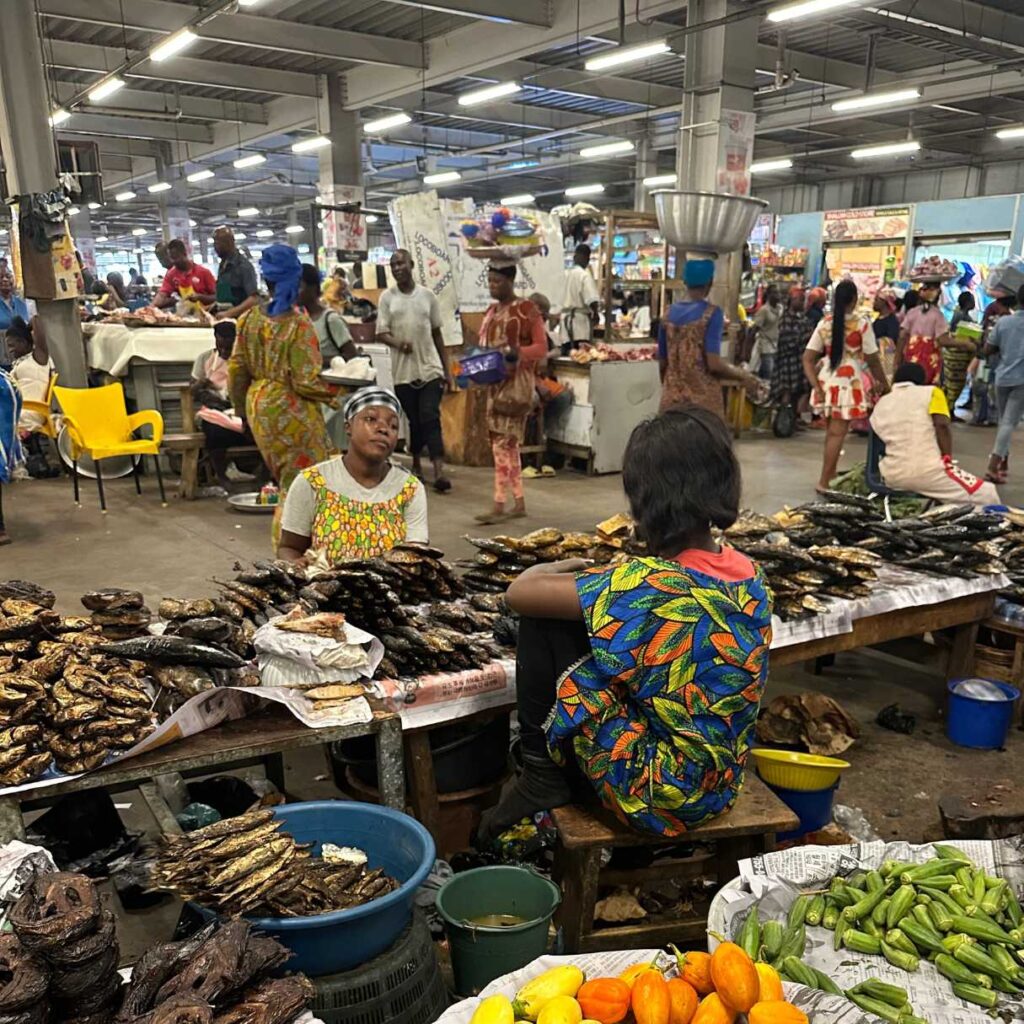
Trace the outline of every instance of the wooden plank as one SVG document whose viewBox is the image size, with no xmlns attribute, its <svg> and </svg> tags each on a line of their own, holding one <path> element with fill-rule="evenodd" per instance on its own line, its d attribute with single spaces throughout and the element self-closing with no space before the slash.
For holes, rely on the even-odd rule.
<svg viewBox="0 0 1024 1024">
<path fill-rule="evenodd" d="M 418 730 L 404 734 L 405 753 L 409 763 L 409 800 L 414 817 L 424 825 L 434 838 L 435 843 L 440 843 L 440 811 L 432 753 L 429 740 L 429 730 Z"/>
<path fill-rule="evenodd" d="M 980 623 L 977 620 L 958 626 L 955 630 L 952 640 L 952 644 L 947 662 L 946 675 L 947 680 L 967 677 L 973 673 L 976 646 Z"/>
<path fill-rule="evenodd" d="M 855 620 L 851 632 L 782 647 L 770 653 L 771 664 L 775 666 L 785 665 L 903 638 L 922 635 L 928 632 L 983 621 L 991 615 L 995 601 L 995 592 L 988 592 L 963 596 L 936 604 L 907 608 Z"/>
<path fill-rule="evenodd" d="M 554 880 L 562 888 L 563 898 L 556 918 L 563 931 L 565 953 L 582 952 L 592 927 L 594 910 L 598 893 L 601 852 L 599 848 L 583 849 L 569 849 L 560 843 L 556 850 Z"/>
<path fill-rule="evenodd" d="M 180 834 L 182 830 L 170 807 L 161 794 L 155 782 L 142 782 L 138 787 L 143 798 L 163 834 Z"/>
<path fill-rule="evenodd" d="M 699 944 L 698 948 L 704 948 L 706 941 L 706 919 L 702 918 L 671 920 L 602 928 L 590 932 L 583 937 L 578 952 L 597 952 L 636 948 L 650 948 L 663 946 L 670 942 L 682 947 L 694 943 Z"/>
<path fill-rule="evenodd" d="M 636 831 L 616 819 L 604 808 L 569 805 L 552 811 L 552 815 L 559 832 L 560 842 L 570 849 L 610 846 L 650 846 L 709 841 L 740 836 L 790 831 L 798 827 L 798 818 L 751 772 L 747 772 L 742 790 L 732 810 L 679 837 L 667 839 Z"/>
<path fill-rule="evenodd" d="M 378 773 L 378 787 L 381 804 L 396 810 L 405 811 L 405 780 L 401 718 L 395 713 L 379 719 L 379 726 L 376 736 L 376 758 Z"/>
</svg>

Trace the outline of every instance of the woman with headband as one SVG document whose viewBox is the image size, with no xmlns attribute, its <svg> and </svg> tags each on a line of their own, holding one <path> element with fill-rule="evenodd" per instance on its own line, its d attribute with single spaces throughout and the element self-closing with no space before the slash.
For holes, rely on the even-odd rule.
<svg viewBox="0 0 1024 1024">
<path fill-rule="evenodd" d="M 333 403 L 337 389 L 321 382 L 322 359 L 316 334 L 308 315 L 296 308 L 302 271 L 296 249 L 276 243 L 263 250 L 259 266 L 272 300 L 266 307 L 254 306 L 239 319 L 237 340 L 229 364 L 229 390 L 234 409 L 248 424 L 269 471 L 284 495 L 299 472 L 327 459 L 334 452 L 321 409 L 321 403 Z M 275 515 L 275 534 L 280 521 Z"/>
<path fill-rule="evenodd" d="M 428 542 L 426 491 L 420 479 L 390 461 L 399 437 L 401 406 L 394 393 L 381 387 L 367 387 L 356 392 L 347 399 L 343 413 L 350 446 L 344 455 L 304 470 L 295 478 L 285 501 L 278 557 L 291 561 L 305 561 L 308 555 L 322 550 L 331 564 L 357 558 L 378 556 L 402 542 Z"/>
</svg>

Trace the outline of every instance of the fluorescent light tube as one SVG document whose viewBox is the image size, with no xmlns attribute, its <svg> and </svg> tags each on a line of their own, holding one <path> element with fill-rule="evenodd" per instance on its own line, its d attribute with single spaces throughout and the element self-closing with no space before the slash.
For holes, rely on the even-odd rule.
<svg viewBox="0 0 1024 1024">
<path fill-rule="evenodd" d="M 123 87 L 125 83 L 123 80 L 115 76 L 107 79 L 96 86 L 88 93 L 88 97 L 91 102 L 99 102 L 105 99 Z"/>
<path fill-rule="evenodd" d="M 665 40 L 659 40 L 654 42 L 628 47 L 620 47 L 589 59 L 585 63 L 586 70 L 595 71 L 604 69 L 670 52 L 671 48 Z"/>
<path fill-rule="evenodd" d="M 131 233 L 134 236 L 141 236 L 146 234 L 146 228 L 134 228 Z"/>
<path fill-rule="evenodd" d="M 80 207 L 73 206 L 68 208 L 67 212 L 68 216 L 75 216 L 80 213 Z"/>
<path fill-rule="evenodd" d="M 771 22 L 785 22 L 850 6 L 859 0 L 801 0 L 798 2 L 774 9 L 767 14 L 767 20 Z"/>
<path fill-rule="evenodd" d="M 424 184 L 433 185 L 451 183 L 462 179 L 460 172 L 452 170 L 453 171 L 445 171 L 427 175 L 422 179 Z"/>
<path fill-rule="evenodd" d="M 505 197 L 500 200 L 502 205 L 515 205 L 520 206 L 529 205 L 535 202 L 535 197 L 533 194 L 525 193 Z"/>
<path fill-rule="evenodd" d="M 289 224 L 284 229 L 287 234 L 295 234 L 303 232 L 305 230 L 303 226 L 299 224 Z"/>
<path fill-rule="evenodd" d="M 158 193 L 170 190 L 173 187 L 171 183 L 167 182 L 157 182 L 148 186 L 147 191 L 150 193 Z"/>
<path fill-rule="evenodd" d="M 239 158 L 233 161 L 233 166 L 240 169 L 259 165 L 266 161 L 266 156 L 260 153 L 256 153 L 243 157 Z"/>
<path fill-rule="evenodd" d="M 1010 140 L 1024 137 L 1024 126 L 1007 128 L 996 131 L 996 137 L 1002 140 Z"/>
<path fill-rule="evenodd" d="M 119 202 L 124 202 L 136 198 L 136 192 L 128 190 L 120 192 L 115 195 L 115 200 Z"/>
<path fill-rule="evenodd" d="M 466 107 L 488 102 L 520 91 L 522 87 L 518 82 L 508 81 L 461 94 L 458 98 L 458 105 Z"/>
<path fill-rule="evenodd" d="M 63 108 L 55 108 L 49 117 L 49 122 L 51 126 L 56 126 L 65 122 L 71 117 L 71 113 L 67 110 Z"/>
<path fill-rule="evenodd" d="M 364 134 L 379 134 L 391 129 L 409 124 L 412 120 L 411 116 L 405 113 L 398 113 L 367 122 L 362 125 Z"/>
<path fill-rule="evenodd" d="M 257 238 L 267 238 L 272 237 L 274 233 L 273 229 L 265 228 L 267 229 L 263 229 L 257 230 L 255 234 Z"/>
<path fill-rule="evenodd" d="M 777 158 L 753 162 L 749 169 L 751 174 L 761 173 L 773 171 L 790 170 L 794 164 L 792 158 Z"/>
<path fill-rule="evenodd" d="M 102 204 L 94 201 L 87 204 L 89 210 L 95 210 L 100 208 Z"/>
<path fill-rule="evenodd" d="M 907 141 L 905 142 L 866 147 L 853 150 L 850 155 L 854 159 L 863 159 L 913 153 L 922 149 L 919 141 Z"/>
<path fill-rule="evenodd" d="M 102 235 L 96 237 L 95 241 L 98 243 L 104 243 L 108 241 L 108 236 Z"/>
<path fill-rule="evenodd" d="M 566 189 L 564 194 L 568 197 L 576 197 L 600 193 L 604 192 L 604 184 L 592 184 L 572 187 Z"/>
<path fill-rule="evenodd" d="M 255 207 L 247 207 L 238 209 L 237 213 L 239 217 L 247 217 L 259 215 L 259 209 Z"/>
<path fill-rule="evenodd" d="M 155 62 L 161 62 L 179 53 L 194 43 L 198 38 L 195 32 L 186 27 L 172 34 L 150 51 L 149 58 Z"/>
<path fill-rule="evenodd" d="M 618 155 L 635 151 L 635 146 L 633 142 L 627 141 L 612 142 L 584 148 L 580 152 L 581 158 L 595 158 L 603 156 Z"/>
<path fill-rule="evenodd" d="M 244 241 L 247 237 L 246 233 L 238 232 L 233 234 L 236 240 Z"/>
<path fill-rule="evenodd" d="M 210 169 L 202 169 L 188 175 L 186 179 L 189 182 L 194 183 L 214 177 L 215 172 Z"/>
<path fill-rule="evenodd" d="M 840 112 L 874 108 L 921 98 L 920 89 L 914 88 L 908 88 L 878 93 L 837 101 L 832 104 L 831 109 L 836 112 Z"/>
<path fill-rule="evenodd" d="M 678 175 L 672 172 L 671 174 L 657 175 L 649 177 L 643 179 L 643 185 L 648 188 L 673 185 L 677 183 Z"/>
<path fill-rule="evenodd" d="M 379 216 L 374 214 L 368 214 L 365 218 L 366 224 L 376 224 L 379 220 Z"/>
<path fill-rule="evenodd" d="M 330 139 L 325 136 L 317 136 L 303 139 L 292 144 L 291 151 L 295 153 L 305 153 L 323 148 L 332 144 Z"/>
</svg>

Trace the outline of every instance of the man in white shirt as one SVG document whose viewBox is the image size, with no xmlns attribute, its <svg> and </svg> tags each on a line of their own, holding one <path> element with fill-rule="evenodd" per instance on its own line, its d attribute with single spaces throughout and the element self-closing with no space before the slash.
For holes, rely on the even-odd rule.
<svg viewBox="0 0 1024 1024">
<path fill-rule="evenodd" d="M 444 346 L 440 308 L 436 296 L 428 289 L 415 283 L 412 275 L 414 263 L 408 251 L 399 249 L 391 257 L 390 266 L 396 284 L 383 294 L 379 303 L 376 340 L 392 348 L 392 373 L 394 389 L 409 422 L 413 473 L 422 479 L 421 452 L 426 447 L 434 468 L 434 488 L 439 494 L 451 490 L 451 483 L 444 474 L 444 450 L 440 411 L 441 401 L 446 388 L 451 391 L 454 387 Z"/>
<path fill-rule="evenodd" d="M 599 299 L 597 286 L 589 270 L 592 249 L 587 244 L 581 244 L 576 247 L 574 255 L 574 266 L 567 272 L 565 296 L 562 308 L 563 318 L 571 347 L 576 348 L 580 342 L 590 342 L 593 338 L 593 329 L 598 321 Z"/>
</svg>

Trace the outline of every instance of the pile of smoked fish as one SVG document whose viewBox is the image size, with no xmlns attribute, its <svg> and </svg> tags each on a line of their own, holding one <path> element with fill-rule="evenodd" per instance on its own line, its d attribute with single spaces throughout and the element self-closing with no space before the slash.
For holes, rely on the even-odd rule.
<svg viewBox="0 0 1024 1024">
<path fill-rule="evenodd" d="M 395 890 L 399 883 L 379 870 L 367 870 L 364 855 L 342 863 L 312 857 L 308 848 L 296 843 L 290 835 L 280 831 L 283 821 L 265 809 L 224 820 L 186 834 L 162 836 L 160 849 L 152 868 L 152 887 L 173 892 L 184 900 L 193 900 L 222 914 L 255 916 L 309 916 L 359 906 Z"/>
</svg>

